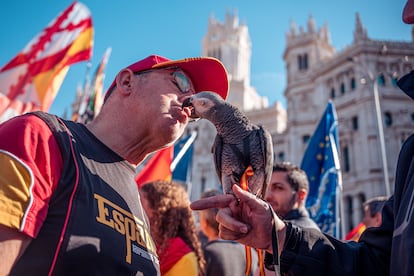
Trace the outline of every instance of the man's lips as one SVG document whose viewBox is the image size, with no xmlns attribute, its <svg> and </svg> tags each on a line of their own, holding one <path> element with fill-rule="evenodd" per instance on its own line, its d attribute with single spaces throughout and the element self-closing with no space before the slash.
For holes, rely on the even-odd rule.
<svg viewBox="0 0 414 276">
<path fill-rule="evenodd" d="M 189 108 L 184 108 L 178 107 L 173 109 L 171 114 L 174 119 L 181 123 L 185 123 L 186 125 L 190 119 L 191 113 L 191 109 Z"/>
<path fill-rule="evenodd" d="M 192 114 L 192 109 L 189 107 L 183 107 L 182 110 L 186 115 L 189 119 L 190 118 Z"/>
</svg>

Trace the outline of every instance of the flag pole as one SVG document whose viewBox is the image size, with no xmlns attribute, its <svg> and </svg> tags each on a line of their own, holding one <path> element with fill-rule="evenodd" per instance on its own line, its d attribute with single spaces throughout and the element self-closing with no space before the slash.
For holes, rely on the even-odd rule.
<svg viewBox="0 0 414 276">
<path fill-rule="evenodd" d="M 191 135 L 184 145 L 183 146 L 179 153 L 176 156 L 170 166 L 171 172 L 173 172 L 175 168 L 188 149 L 191 145 L 195 139 L 197 135 L 197 132 L 192 130 Z"/>
<path fill-rule="evenodd" d="M 336 220 L 336 237 L 341 237 L 343 240 L 345 233 L 345 226 L 343 222 L 344 217 L 343 200 L 343 192 L 342 177 L 339 158 L 334 137 L 330 134 L 329 137 L 330 137 L 330 141 L 332 148 L 334 162 L 338 180 L 336 190 L 337 193 L 336 202 L 335 214 L 337 219 Z"/>
<path fill-rule="evenodd" d="M 86 69 L 84 82 L 83 89 L 80 99 L 78 108 L 77 113 L 76 120 L 77 122 L 81 122 L 81 116 L 84 112 L 86 109 L 86 101 L 88 97 L 90 88 L 90 72 L 92 65 L 91 61 L 88 61 L 86 65 Z"/>
<path fill-rule="evenodd" d="M 381 109 L 379 100 L 378 85 L 377 80 L 373 77 L 371 72 L 371 77 L 373 84 L 374 101 L 375 107 L 376 116 L 378 128 L 379 140 L 380 144 L 381 156 L 383 168 L 383 172 L 385 187 L 385 191 L 387 196 L 389 197 L 391 193 L 390 188 L 388 172 L 388 164 L 386 152 L 385 143 L 384 133 L 382 120 Z"/>
</svg>

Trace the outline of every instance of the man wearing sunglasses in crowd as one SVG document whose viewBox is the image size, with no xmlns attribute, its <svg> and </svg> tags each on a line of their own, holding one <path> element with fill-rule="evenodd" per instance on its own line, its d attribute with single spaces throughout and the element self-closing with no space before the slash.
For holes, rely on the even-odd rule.
<svg viewBox="0 0 414 276">
<path fill-rule="evenodd" d="M 266 267 L 274 269 L 277 275 L 393 275 L 405 276 L 413 275 L 414 269 L 414 135 L 410 135 L 404 143 L 400 151 L 396 171 L 394 194 L 387 200 L 382 210 L 382 222 L 380 226 L 367 228 L 358 242 L 343 242 L 313 229 L 303 228 L 281 220 L 272 210 L 269 204 L 233 184 L 234 195 L 221 195 L 199 200 L 190 205 L 195 210 L 200 210 L 208 208 L 220 208 L 216 218 L 219 223 L 220 237 L 224 239 L 235 240 L 255 248 L 263 249 L 274 254 L 265 260 Z M 398 87 L 414 100 L 414 70 L 398 80 Z M 414 24 L 414 0 L 408 0 L 403 11 L 403 21 L 408 24 Z M 406 102 L 412 106 L 414 102 Z"/>
<path fill-rule="evenodd" d="M 225 99 L 228 92 L 227 72 L 220 61 L 209 57 L 174 60 L 152 55 L 121 70 L 107 91 L 102 109 L 95 119 L 85 125 L 62 119 L 43 112 L 30 113 L 13 118 L 0 125 L 0 259 L 0 275 L 159 275 L 159 266 L 154 243 L 150 236 L 147 219 L 142 208 L 135 179 L 135 169 L 150 153 L 173 144 L 182 134 L 189 120 L 190 110 L 181 107 L 184 100 L 201 91 L 213 91 Z"/>
</svg>

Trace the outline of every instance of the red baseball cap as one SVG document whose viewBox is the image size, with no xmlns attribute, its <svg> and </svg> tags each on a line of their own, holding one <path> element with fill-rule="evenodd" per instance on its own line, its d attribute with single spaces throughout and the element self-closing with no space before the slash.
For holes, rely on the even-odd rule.
<svg viewBox="0 0 414 276">
<path fill-rule="evenodd" d="M 229 87 L 227 72 L 223 64 L 218 59 L 210 57 L 201 57 L 189 58 L 178 60 L 173 60 L 157 55 L 152 55 L 128 66 L 129 69 L 134 72 L 138 72 L 156 68 L 161 68 L 165 67 L 176 66 L 183 70 L 190 78 L 194 86 L 195 92 L 208 91 L 214 92 L 221 96 L 224 100 L 227 98 Z M 115 79 L 106 92 L 105 99 L 109 96 L 108 92 L 112 90 L 115 85 Z"/>
<path fill-rule="evenodd" d="M 414 22 L 414 1 L 412 0 L 407 0 L 407 1 L 403 9 L 403 11 L 402 18 L 404 23 L 409 24 L 413 24 Z"/>
</svg>

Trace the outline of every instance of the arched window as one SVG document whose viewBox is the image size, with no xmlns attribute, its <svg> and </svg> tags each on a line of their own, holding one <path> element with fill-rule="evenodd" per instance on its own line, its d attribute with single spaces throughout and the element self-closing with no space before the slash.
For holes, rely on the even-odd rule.
<svg viewBox="0 0 414 276">
<path fill-rule="evenodd" d="M 310 135 L 303 135 L 302 138 L 303 144 L 305 144 L 305 146 L 308 142 L 310 138 Z"/>
<path fill-rule="evenodd" d="M 336 92 L 334 87 L 332 87 L 331 90 L 331 98 L 334 99 L 336 95 L 335 94 Z"/>
<path fill-rule="evenodd" d="M 362 207 L 362 205 L 366 200 L 366 197 L 364 193 L 360 193 L 358 194 L 359 202 L 361 203 L 360 207 L 362 208 L 360 208 L 361 212 L 361 217 L 365 216 L 364 215 L 364 211 Z"/>
<path fill-rule="evenodd" d="M 391 126 L 393 122 L 392 115 L 390 112 L 385 112 L 384 115 L 384 122 L 387 127 L 390 127 Z"/>
<path fill-rule="evenodd" d="M 385 77 L 383 73 L 381 73 L 379 74 L 377 80 L 378 78 L 378 83 L 380 86 L 384 86 L 386 85 L 386 81 Z"/>
<path fill-rule="evenodd" d="M 343 149 L 343 156 L 344 166 L 344 170 L 345 172 L 349 172 L 350 170 L 350 164 L 349 153 L 349 149 L 346 145 Z"/>
<path fill-rule="evenodd" d="M 358 130 L 359 126 L 358 118 L 359 117 L 356 116 L 352 117 L 352 129 L 354 130 Z"/>
<path fill-rule="evenodd" d="M 347 230 L 349 231 L 354 228 L 353 222 L 352 219 L 353 212 L 352 199 L 350 196 L 346 196 L 345 200 L 346 206 L 346 216 L 348 224 L 348 228 Z"/>
<path fill-rule="evenodd" d="M 354 77 L 352 77 L 350 81 L 350 87 L 352 91 L 356 89 L 356 81 Z"/>
<path fill-rule="evenodd" d="M 307 69 L 308 69 L 308 56 L 306 53 L 302 55 L 298 55 L 298 65 L 299 71 L 303 71 Z"/>
<path fill-rule="evenodd" d="M 278 161 L 285 161 L 285 153 L 283 152 L 279 152 L 278 155 L 277 159 L 278 157 Z"/>
<path fill-rule="evenodd" d="M 340 90 L 341 94 L 345 94 L 346 90 L 345 88 L 345 84 L 342 82 L 340 86 Z"/>
</svg>

